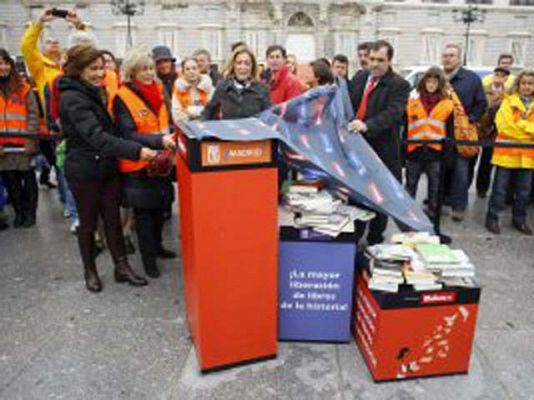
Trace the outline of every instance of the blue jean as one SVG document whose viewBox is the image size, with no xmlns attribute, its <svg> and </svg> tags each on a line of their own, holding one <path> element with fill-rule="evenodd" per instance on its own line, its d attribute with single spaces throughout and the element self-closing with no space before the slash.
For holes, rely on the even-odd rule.
<svg viewBox="0 0 534 400">
<path fill-rule="evenodd" d="M 58 189 L 62 187 L 64 201 L 62 201 L 66 210 L 70 213 L 70 219 L 71 223 L 79 222 L 79 218 L 74 198 L 69 188 L 68 183 L 65 177 L 64 168 L 56 168 L 56 172 L 58 184 Z M 60 194 L 60 198 L 62 197 Z"/>
<path fill-rule="evenodd" d="M 58 190 L 59 198 L 61 203 L 66 207 L 66 200 L 68 188 L 68 184 L 67 184 L 64 172 L 64 168 L 59 168 L 61 167 L 54 166 L 56 174 Z"/>
<path fill-rule="evenodd" d="M 465 211 L 468 204 L 468 194 L 469 188 L 472 178 L 470 175 L 470 165 L 473 159 L 457 156 L 454 164 L 454 168 L 452 176 L 450 201 L 452 209 L 455 211 Z"/>
<path fill-rule="evenodd" d="M 499 167 L 499 165 L 496 169 L 486 218 L 487 222 L 494 222 L 498 223 L 499 213 L 505 208 L 508 183 L 513 175 L 515 178 L 515 199 L 513 205 L 512 213 L 513 223 L 521 225 L 527 222 L 527 210 L 531 188 L 532 180 L 532 170 L 528 169 L 514 169 Z"/>
</svg>

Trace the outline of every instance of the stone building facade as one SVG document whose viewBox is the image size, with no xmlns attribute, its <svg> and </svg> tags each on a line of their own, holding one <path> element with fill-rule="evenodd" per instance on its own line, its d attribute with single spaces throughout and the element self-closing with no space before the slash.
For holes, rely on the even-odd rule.
<svg viewBox="0 0 534 400">
<path fill-rule="evenodd" d="M 222 63 L 232 43 L 243 40 L 255 50 L 260 60 L 264 59 L 265 50 L 269 44 L 278 43 L 284 45 L 303 62 L 322 56 L 332 57 L 335 53 L 344 53 L 354 62 L 357 42 L 383 38 L 392 42 L 397 52 L 395 62 L 397 66 L 438 63 L 442 47 L 447 43 L 464 44 L 465 24 L 453 20 L 454 9 L 466 9 L 465 0 L 361 0 L 304 0 L 300 1 L 282 0 L 231 0 L 225 1 L 203 0 L 146 0 L 143 14 L 132 17 L 131 31 L 134 43 L 151 47 L 160 44 L 168 45 L 179 58 L 188 55 L 197 48 L 208 48 L 215 62 Z M 470 0 L 486 12 L 484 21 L 472 24 L 469 47 L 468 62 L 473 65 L 494 65 L 499 53 L 513 52 L 518 66 L 532 66 L 534 62 L 534 0 Z M 39 14 L 43 6 L 51 4 L 58 8 L 77 7 L 84 21 L 88 21 L 99 40 L 100 47 L 109 49 L 121 57 L 127 46 L 127 31 L 126 16 L 113 14 L 110 1 L 44 1 L 36 0 L 4 1 L 0 2 L 0 46 L 7 47 L 14 55 L 19 53 L 19 41 L 27 22 Z M 46 28 L 46 33 L 66 41 L 70 29 L 63 21 L 55 21 Z"/>
</svg>

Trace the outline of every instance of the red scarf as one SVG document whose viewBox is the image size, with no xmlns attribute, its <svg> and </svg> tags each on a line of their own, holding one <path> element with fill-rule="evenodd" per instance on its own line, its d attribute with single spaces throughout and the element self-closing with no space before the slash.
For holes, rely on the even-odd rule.
<svg viewBox="0 0 534 400">
<path fill-rule="evenodd" d="M 161 107 L 163 103 L 163 96 L 157 83 L 155 82 L 149 84 L 145 84 L 135 79 L 133 82 L 135 86 L 140 92 L 143 97 L 149 104 L 155 113 L 158 114 Z"/>
<path fill-rule="evenodd" d="M 423 105 L 428 115 L 440 101 L 442 99 L 438 93 L 428 93 L 424 91 L 423 90 L 420 94 L 420 98 Z"/>
</svg>

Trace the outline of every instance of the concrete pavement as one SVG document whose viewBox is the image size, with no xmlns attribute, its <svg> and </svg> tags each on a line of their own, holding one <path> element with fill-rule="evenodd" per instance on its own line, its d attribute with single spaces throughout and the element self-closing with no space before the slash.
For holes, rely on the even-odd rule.
<svg viewBox="0 0 534 400">
<path fill-rule="evenodd" d="M 28 229 L 10 229 L 0 234 L 0 399 L 255 399 L 392 399 L 404 400 L 433 399 L 534 399 L 534 239 L 523 236 L 509 227 L 509 215 L 502 219 L 503 232 L 498 238 L 486 232 L 483 226 L 484 201 L 475 199 L 465 222 L 458 224 L 445 218 L 444 231 L 452 236 L 456 247 L 463 248 L 477 265 L 483 288 L 477 332 L 469 375 L 374 384 L 354 343 L 340 345 L 295 343 L 280 343 L 278 359 L 203 376 L 199 374 L 189 334 L 184 319 L 180 260 L 162 262 L 163 276 L 142 289 L 113 283 L 111 260 L 107 252 L 98 257 L 98 264 L 105 290 L 96 296 L 84 288 L 81 266 L 75 237 L 68 231 L 55 191 L 41 190 L 38 226 Z M 179 250 L 177 225 L 174 221 L 165 229 L 166 245 Z M 138 270 L 141 264 L 137 254 L 131 260 Z"/>
</svg>

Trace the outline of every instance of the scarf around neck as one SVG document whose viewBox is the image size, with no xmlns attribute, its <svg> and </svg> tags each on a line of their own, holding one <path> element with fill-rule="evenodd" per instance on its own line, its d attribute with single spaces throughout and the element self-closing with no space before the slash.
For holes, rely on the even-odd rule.
<svg viewBox="0 0 534 400">
<path fill-rule="evenodd" d="M 439 94 L 437 93 L 429 93 L 424 91 L 420 93 L 420 98 L 424 108 L 427 113 L 428 114 L 432 113 L 431 112 L 441 99 Z"/>
<path fill-rule="evenodd" d="M 161 107 L 163 103 L 163 97 L 160 91 L 158 84 L 154 82 L 150 84 L 145 84 L 135 79 L 133 82 L 135 86 L 140 92 L 143 97 L 149 104 L 153 111 L 158 114 Z"/>
</svg>

